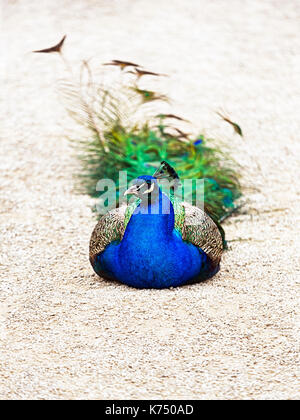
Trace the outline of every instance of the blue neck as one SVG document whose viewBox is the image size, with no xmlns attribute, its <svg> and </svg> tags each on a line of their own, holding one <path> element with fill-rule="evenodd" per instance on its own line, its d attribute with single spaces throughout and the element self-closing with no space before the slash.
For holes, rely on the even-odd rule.
<svg viewBox="0 0 300 420">
<path fill-rule="evenodd" d="M 124 236 L 123 241 L 126 241 L 130 237 L 134 237 L 136 241 L 143 237 L 149 239 L 149 235 L 154 242 L 162 238 L 166 238 L 171 236 L 173 232 L 175 219 L 173 206 L 168 197 L 159 190 L 159 192 L 155 198 L 149 203 L 147 199 L 142 201 L 139 206 L 135 210 L 127 226 Z"/>
</svg>

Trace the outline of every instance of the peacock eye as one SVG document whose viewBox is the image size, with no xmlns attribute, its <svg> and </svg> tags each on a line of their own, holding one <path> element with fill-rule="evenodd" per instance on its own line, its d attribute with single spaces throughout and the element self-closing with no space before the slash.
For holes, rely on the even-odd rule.
<svg viewBox="0 0 300 420">
<path fill-rule="evenodd" d="M 145 182 L 141 183 L 143 184 L 137 185 L 136 186 L 136 190 L 139 191 L 144 185 L 145 187 Z"/>
</svg>

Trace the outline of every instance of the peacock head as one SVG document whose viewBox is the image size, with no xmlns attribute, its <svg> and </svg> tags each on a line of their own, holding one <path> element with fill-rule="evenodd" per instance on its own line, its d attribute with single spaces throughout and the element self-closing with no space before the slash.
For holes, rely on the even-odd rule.
<svg viewBox="0 0 300 420">
<path fill-rule="evenodd" d="M 141 199 L 143 202 L 146 198 L 148 202 L 149 196 L 153 197 L 157 196 L 159 192 L 159 186 L 158 186 L 156 178 L 152 176 L 148 175 L 144 175 L 137 178 L 132 182 L 132 186 L 124 193 L 125 197 L 127 195 L 134 195 Z"/>
</svg>

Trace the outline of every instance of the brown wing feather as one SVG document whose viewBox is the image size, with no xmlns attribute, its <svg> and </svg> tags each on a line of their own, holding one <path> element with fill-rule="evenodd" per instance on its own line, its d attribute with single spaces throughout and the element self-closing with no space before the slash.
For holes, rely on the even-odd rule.
<svg viewBox="0 0 300 420">
<path fill-rule="evenodd" d="M 124 205 L 111 211 L 102 216 L 95 227 L 90 240 L 89 252 L 90 260 L 93 261 L 97 254 L 101 252 L 105 249 L 107 245 L 113 241 L 120 240 L 122 239 L 124 234 L 125 228 L 124 222 L 125 218 L 125 212 L 127 207 L 128 206 Z"/>
<path fill-rule="evenodd" d="M 214 266 L 218 265 L 220 261 L 223 249 L 222 238 L 218 228 L 211 218 L 201 209 L 184 202 L 182 202 L 185 212 L 184 224 L 182 230 L 182 239 L 192 243 L 196 246 L 201 248 L 210 258 Z"/>
</svg>

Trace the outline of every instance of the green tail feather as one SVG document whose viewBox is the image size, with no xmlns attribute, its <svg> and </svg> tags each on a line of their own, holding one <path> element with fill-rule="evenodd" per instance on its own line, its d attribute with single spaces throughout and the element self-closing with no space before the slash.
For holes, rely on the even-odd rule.
<svg viewBox="0 0 300 420">
<path fill-rule="evenodd" d="M 117 90 L 114 85 L 110 88 L 98 86 L 89 99 L 89 91 L 84 92 L 84 85 L 77 90 L 72 87 L 64 86 L 64 92 L 69 101 L 68 108 L 74 117 L 78 117 L 80 122 L 88 127 L 90 134 L 82 140 L 75 142 L 83 168 L 78 176 L 80 190 L 87 193 L 93 197 L 98 197 L 96 186 L 97 181 L 104 178 L 112 179 L 118 183 L 119 171 L 127 171 L 129 181 L 141 175 L 152 175 L 159 166 L 161 161 L 166 161 L 175 168 L 181 180 L 188 179 L 204 179 L 205 203 L 205 209 L 217 223 L 235 208 L 235 200 L 241 196 L 241 188 L 239 182 L 238 167 L 229 156 L 216 142 L 201 135 L 196 137 L 183 139 L 178 136 L 170 134 L 170 127 L 176 129 L 177 119 L 168 119 L 166 127 L 164 119 L 160 118 L 159 108 L 161 102 L 157 101 L 152 102 L 154 109 L 150 116 L 145 118 L 142 123 L 137 122 L 129 123 L 136 113 L 151 105 L 145 105 L 139 92 L 136 92 L 128 81 L 128 87 L 123 85 Z M 195 199 L 195 188 L 189 194 Z M 117 194 L 120 187 L 117 183 Z M 151 92 L 159 97 L 159 93 Z M 92 88 L 90 83 L 88 89 Z"/>
</svg>

